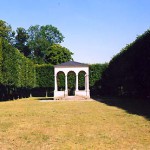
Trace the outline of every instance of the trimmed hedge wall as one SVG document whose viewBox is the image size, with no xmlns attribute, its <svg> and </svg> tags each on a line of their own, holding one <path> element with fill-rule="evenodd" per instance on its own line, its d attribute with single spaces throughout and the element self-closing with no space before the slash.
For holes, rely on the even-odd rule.
<svg viewBox="0 0 150 150">
<path fill-rule="evenodd" d="M 54 96 L 53 95 L 52 93 L 54 89 L 54 67 L 51 65 L 45 64 L 43 65 L 37 65 L 35 66 L 36 70 L 36 87 L 33 91 L 34 95 L 33 93 L 33 96 L 37 95 L 34 93 L 38 93 L 42 92 L 41 96 L 46 95 L 47 95 L 47 93 L 46 91 L 51 91 L 51 95 L 49 92 L 48 95 Z M 102 75 L 102 74 L 107 67 L 109 65 L 106 63 L 104 64 L 93 64 L 89 66 L 89 70 L 90 84 L 91 95 L 93 94 L 97 94 L 99 93 L 98 88 L 99 88 L 97 83 L 100 79 Z M 65 88 L 65 77 L 63 73 L 59 73 L 57 77 L 58 85 L 58 89 L 60 90 L 64 90 Z M 68 75 L 68 90 L 75 89 L 75 74 L 70 72 Z M 79 89 L 84 89 L 85 81 L 84 77 L 85 73 L 84 72 L 80 72 L 79 75 Z M 44 92 L 45 94 L 42 93 Z M 44 91 L 45 90 L 45 93 Z"/>
<path fill-rule="evenodd" d="M 101 95 L 101 90 L 100 90 L 101 88 L 99 83 L 103 74 L 103 72 L 107 69 L 108 65 L 108 63 L 103 63 L 105 64 L 94 64 L 90 65 L 89 69 L 90 81 L 90 90 L 91 96 L 94 96 Z"/>
<path fill-rule="evenodd" d="M 45 64 L 41 65 L 35 65 L 36 74 L 35 79 L 36 77 L 36 84 L 35 88 L 32 89 L 32 96 L 42 97 L 47 96 L 45 97 L 49 96 L 53 96 L 54 84 L 54 67 L 52 65 L 48 64 Z"/>
<path fill-rule="evenodd" d="M 150 98 L 150 30 L 147 30 L 146 32 L 139 36 L 131 43 L 127 45 L 116 55 L 115 55 L 109 63 L 108 67 L 102 76 L 100 84 L 102 88 L 101 89 L 103 95 L 111 96 L 115 96 L 130 97 L 146 99 L 146 98 Z"/>
<path fill-rule="evenodd" d="M 2 100 L 9 99 L 13 99 L 19 97 L 26 97 L 30 95 L 29 92 L 29 90 L 35 86 L 35 68 L 33 62 L 32 62 L 24 56 L 16 49 L 9 44 L 5 39 L 0 38 L 0 99 Z"/>
<path fill-rule="evenodd" d="M 0 37 L 0 83 L 2 83 L 2 39 Z"/>
<path fill-rule="evenodd" d="M 54 87 L 54 67 L 52 65 L 46 64 L 42 64 L 44 65 L 35 65 L 36 71 L 36 87 L 41 88 L 39 87 L 44 88 L 42 87 L 47 88 L 49 87 L 52 88 Z"/>
</svg>

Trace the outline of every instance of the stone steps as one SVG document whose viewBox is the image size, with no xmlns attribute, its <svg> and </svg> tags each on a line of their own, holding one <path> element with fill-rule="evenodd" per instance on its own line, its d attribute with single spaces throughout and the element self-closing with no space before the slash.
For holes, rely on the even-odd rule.
<svg viewBox="0 0 150 150">
<path fill-rule="evenodd" d="M 64 97 L 60 100 L 86 100 L 87 98 L 86 97 L 76 96 L 66 96 L 68 97 Z"/>
</svg>

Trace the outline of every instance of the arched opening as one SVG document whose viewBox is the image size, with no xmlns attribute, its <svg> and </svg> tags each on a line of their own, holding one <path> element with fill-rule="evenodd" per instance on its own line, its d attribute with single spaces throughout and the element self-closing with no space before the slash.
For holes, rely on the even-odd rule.
<svg viewBox="0 0 150 150">
<path fill-rule="evenodd" d="M 78 89 L 81 90 L 85 90 L 85 82 L 86 84 L 85 78 L 86 72 L 84 71 L 80 71 L 78 75 Z"/>
<path fill-rule="evenodd" d="M 64 91 L 65 89 L 65 76 L 64 72 L 60 71 L 57 73 L 57 81 L 58 91 Z"/>
<path fill-rule="evenodd" d="M 74 96 L 75 95 L 76 81 L 76 75 L 74 71 L 69 71 L 67 76 L 68 88 L 68 96 Z"/>
</svg>

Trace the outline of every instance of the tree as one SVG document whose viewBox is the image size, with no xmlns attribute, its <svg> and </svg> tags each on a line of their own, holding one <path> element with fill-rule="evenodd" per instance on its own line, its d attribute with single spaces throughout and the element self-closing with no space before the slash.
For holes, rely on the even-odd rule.
<svg viewBox="0 0 150 150">
<path fill-rule="evenodd" d="M 28 45 L 31 50 L 32 58 L 36 63 L 43 63 L 45 62 L 45 58 L 48 50 L 53 44 L 57 44 L 62 42 L 64 38 L 63 36 L 57 28 L 51 25 L 42 26 L 36 25 L 35 26 L 31 26 L 28 30 L 29 39 L 28 40 Z"/>
<path fill-rule="evenodd" d="M 39 26 L 41 25 L 30 26 L 28 30 L 25 29 L 21 27 L 17 28 L 16 32 L 16 36 L 15 34 L 10 25 L 9 25 L 4 21 L 0 20 L 0 37 L 7 39 L 8 42 L 16 48 L 27 57 L 34 61 L 34 63 L 38 64 L 42 64 L 47 63 L 55 64 L 67 61 L 72 60 L 72 57 L 73 53 L 71 52 L 66 48 L 60 46 L 59 44 L 64 41 L 64 37 L 62 34 L 57 28 L 51 25 Z M 59 55 L 58 57 L 53 57 L 56 52 Z M 54 51 L 55 49 L 56 51 L 55 53 Z M 52 58 L 49 57 L 53 56 L 52 57 Z"/>
<path fill-rule="evenodd" d="M 22 53 L 27 57 L 28 56 L 30 56 L 31 52 L 28 46 L 27 45 L 27 41 L 29 37 L 28 33 L 27 32 L 24 28 L 20 27 L 18 29 L 17 27 L 16 33 L 17 35 L 15 37 L 15 42 L 14 46 Z"/>
<path fill-rule="evenodd" d="M 55 43 L 56 44 L 63 42 L 64 37 L 57 28 L 51 25 L 47 25 L 45 26 L 41 26 L 40 31 L 40 35 L 42 38 L 43 39 L 48 40 L 51 45 Z"/>
<path fill-rule="evenodd" d="M 11 44 L 12 41 L 11 40 L 13 39 L 15 32 L 13 31 L 12 30 L 11 26 L 6 23 L 5 21 L 1 20 L 0 21 L 0 37 L 7 39 Z"/>
<path fill-rule="evenodd" d="M 66 48 L 61 46 L 62 45 L 57 44 L 53 44 L 52 46 L 48 48 L 46 56 L 46 62 L 54 65 L 58 64 L 72 60 L 73 60 L 72 55 L 74 54 Z"/>
</svg>

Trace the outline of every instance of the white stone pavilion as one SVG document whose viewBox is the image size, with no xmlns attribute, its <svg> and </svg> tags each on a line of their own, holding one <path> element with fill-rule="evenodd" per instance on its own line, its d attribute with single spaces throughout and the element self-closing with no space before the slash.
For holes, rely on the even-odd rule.
<svg viewBox="0 0 150 150">
<path fill-rule="evenodd" d="M 68 61 L 70 62 L 67 62 L 57 65 L 54 66 L 55 85 L 54 94 L 54 98 L 64 97 L 64 98 L 68 96 L 68 81 L 67 77 L 69 72 L 74 72 L 76 76 L 76 81 L 75 96 L 81 96 L 86 98 L 90 98 L 89 81 L 89 65 L 73 61 Z M 65 75 L 65 90 L 63 91 L 59 91 L 58 88 L 57 81 L 57 77 L 59 72 L 63 72 Z M 79 90 L 78 85 L 78 76 L 81 71 L 85 72 L 85 90 Z"/>
</svg>

